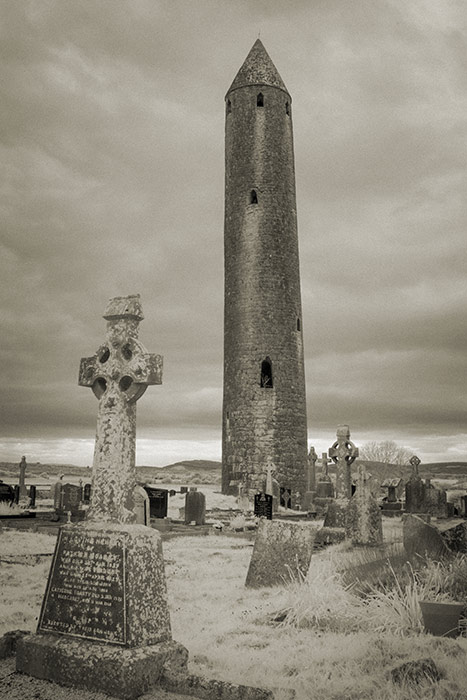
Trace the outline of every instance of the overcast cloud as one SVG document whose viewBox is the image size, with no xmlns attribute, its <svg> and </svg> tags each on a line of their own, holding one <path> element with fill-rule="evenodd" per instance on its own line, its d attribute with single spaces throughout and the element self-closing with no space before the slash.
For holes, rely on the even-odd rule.
<svg viewBox="0 0 467 700">
<path fill-rule="evenodd" d="M 139 336 L 149 351 L 165 355 L 163 385 L 150 388 L 138 404 L 138 463 L 162 464 L 181 458 L 219 458 L 222 391 L 224 95 L 259 33 L 292 96 L 294 127 L 309 434 L 319 453 L 334 442 L 337 423 L 349 423 L 354 441 L 393 439 L 417 452 L 422 459 L 467 459 L 465 379 L 467 373 L 466 274 L 467 36 L 464 0 L 287 0 L 165 0 L 19 0 L 0 7 L 1 105 L 0 117 L 1 291 L 1 458 L 91 463 L 97 403 L 91 391 L 77 386 L 79 359 L 93 354 L 105 336 L 104 307 L 111 296 L 140 293 L 145 315 Z"/>
</svg>

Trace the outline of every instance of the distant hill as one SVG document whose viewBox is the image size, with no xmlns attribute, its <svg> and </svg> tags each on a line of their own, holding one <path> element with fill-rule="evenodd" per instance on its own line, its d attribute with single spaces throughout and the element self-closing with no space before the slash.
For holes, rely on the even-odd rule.
<svg viewBox="0 0 467 700">
<path fill-rule="evenodd" d="M 162 482 L 212 484 L 220 484 L 221 474 L 221 462 L 207 460 L 186 460 L 162 467 L 144 466 L 137 466 L 137 480 L 148 482 Z M 79 477 L 86 481 L 91 479 L 91 468 L 67 464 L 53 464 L 31 463 L 27 462 L 26 477 L 57 477 L 62 474 Z M 17 483 L 19 475 L 19 463 L 0 462 L 0 478 L 7 482 Z"/>
<path fill-rule="evenodd" d="M 419 473 L 422 478 L 439 479 L 437 480 L 447 479 L 451 480 L 453 479 L 467 481 L 467 462 L 456 462 L 423 463 L 419 465 Z M 352 472 L 356 472 L 359 464 L 364 465 L 367 471 L 371 473 L 374 478 L 381 481 L 388 478 L 393 478 L 400 477 L 406 482 L 412 473 L 412 465 L 393 465 L 385 463 L 361 460 L 357 460 L 352 467 Z M 330 470 L 332 474 L 335 470 L 335 465 L 330 465 Z"/>
<path fill-rule="evenodd" d="M 138 477 L 142 480 L 150 482 L 152 481 L 182 483 L 219 484 L 221 477 L 221 462 L 205 460 L 186 460 L 165 466 L 160 468 L 143 466 L 137 468 Z"/>
</svg>

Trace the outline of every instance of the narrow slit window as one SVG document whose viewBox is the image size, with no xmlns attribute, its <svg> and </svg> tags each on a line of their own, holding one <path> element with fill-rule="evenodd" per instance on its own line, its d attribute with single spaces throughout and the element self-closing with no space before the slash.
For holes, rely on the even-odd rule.
<svg viewBox="0 0 467 700">
<path fill-rule="evenodd" d="M 288 101 L 287 100 L 285 106 L 286 110 L 286 114 L 289 115 L 290 115 L 290 106 Z"/>
<path fill-rule="evenodd" d="M 263 388 L 273 388 L 272 364 L 270 358 L 266 357 L 261 364 L 261 371 L 260 386 Z"/>
<path fill-rule="evenodd" d="M 264 105 L 264 98 L 262 93 L 260 93 L 257 95 L 257 99 L 256 101 L 257 107 L 263 107 Z"/>
<path fill-rule="evenodd" d="M 232 109 L 232 105 L 230 99 L 228 99 L 226 105 L 226 113 L 229 114 L 231 113 Z"/>
<path fill-rule="evenodd" d="M 258 199 L 256 190 L 252 190 L 250 193 L 250 204 L 258 204 Z"/>
<path fill-rule="evenodd" d="M 296 325 L 297 329 L 297 331 L 301 331 L 301 322 L 300 317 L 297 317 Z"/>
</svg>

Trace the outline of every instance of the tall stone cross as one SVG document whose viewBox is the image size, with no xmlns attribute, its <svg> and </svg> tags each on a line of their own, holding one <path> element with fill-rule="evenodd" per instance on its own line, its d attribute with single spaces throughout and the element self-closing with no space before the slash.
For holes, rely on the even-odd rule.
<svg viewBox="0 0 467 700">
<path fill-rule="evenodd" d="M 315 450 L 314 446 L 311 446 L 309 451 L 308 458 L 307 486 L 307 491 L 316 491 L 316 463 L 318 456 Z"/>
<path fill-rule="evenodd" d="M 124 296 L 110 299 L 103 316 L 107 321 L 107 333 L 106 340 L 92 357 L 81 359 L 78 382 L 80 386 L 90 387 L 99 401 L 95 447 L 92 474 L 92 496 L 88 516 L 89 521 L 130 523 L 135 521 L 133 494 L 136 484 L 135 457 L 136 431 L 136 403 L 150 384 L 162 384 L 162 356 L 148 353 L 138 338 L 139 323 L 144 318 L 139 295 Z"/>
<path fill-rule="evenodd" d="M 339 425 L 337 428 L 337 439 L 329 450 L 329 456 L 336 464 L 336 498 L 350 498 L 352 494 L 351 485 L 351 472 L 350 467 L 359 454 L 359 450 L 350 440 L 350 430 L 348 425 Z"/>
</svg>

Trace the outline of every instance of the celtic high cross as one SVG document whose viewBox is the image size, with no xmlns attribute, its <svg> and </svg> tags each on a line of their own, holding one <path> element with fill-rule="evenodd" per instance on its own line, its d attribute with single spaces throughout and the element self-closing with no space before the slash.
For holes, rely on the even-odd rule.
<svg viewBox="0 0 467 700">
<path fill-rule="evenodd" d="M 103 316 L 107 321 L 107 333 L 106 340 L 92 357 L 81 359 L 78 382 L 80 386 L 90 387 L 99 401 L 95 447 L 92 474 L 92 497 L 87 519 L 102 522 L 132 523 L 135 519 L 133 509 L 133 492 L 136 485 L 135 456 L 136 430 L 136 403 L 150 384 L 162 384 L 162 359 L 161 355 L 149 354 L 138 339 L 139 322 L 144 318 L 139 295 L 124 296 L 110 299 Z"/>
<path fill-rule="evenodd" d="M 348 425 L 339 425 L 337 428 L 337 439 L 328 451 L 330 457 L 336 464 L 336 498 L 350 498 L 352 494 L 351 483 L 351 471 L 350 467 L 359 454 L 359 450 L 350 440 L 350 430 Z"/>
</svg>

